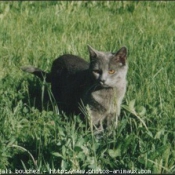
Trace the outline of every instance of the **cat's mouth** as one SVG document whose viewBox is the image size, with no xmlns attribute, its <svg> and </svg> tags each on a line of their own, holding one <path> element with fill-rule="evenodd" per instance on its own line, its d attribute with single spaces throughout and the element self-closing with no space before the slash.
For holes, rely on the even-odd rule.
<svg viewBox="0 0 175 175">
<path fill-rule="evenodd" d="M 105 88 L 109 88 L 111 87 L 104 82 L 100 81 L 99 84 L 101 87 Z"/>
</svg>

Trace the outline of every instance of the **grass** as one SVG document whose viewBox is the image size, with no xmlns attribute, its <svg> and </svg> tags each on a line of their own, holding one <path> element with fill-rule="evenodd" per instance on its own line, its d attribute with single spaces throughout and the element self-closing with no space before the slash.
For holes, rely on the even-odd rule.
<svg viewBox="0 0 175 175">
<path fill-rule="evenodd" d="M 0 101 L 0 169 L 2 173 L 6 169 L 13 172 L 35 170 L 41 173 L 57 170 L 102 170 L 120 172 L 129 171 L 147 173 L 175 173 L 175 104 L 174 100 L 175 88 L 174 70 L 175 62 L 175 27 L 173 2 L 129 2 L 115 1 L 101 2 L 97 1 L 89 2 L 33 2 L 0 2 L 0 11 Z M 49 72 L 53 60 L 61 54 L 70 53 L 81 56 L 88 61 L 87 43 L 98 50 L 109 51 L 115 51 L 124 45 L 128 47 L 129 52 L 128 59 L 129 66 L 128 77 L 128 87 L 122 107 L 122 113 L 118 129 L 109 136 L 105 136 L 99 140 L 94 138 L 87 123 L 83 123 L 78 117 L 61 116 L 55 107 L 50 90 L 50 85 L 40 81 L 35 77 L 21 71 L 19 66 L 33 65 Z"/>
</svg>

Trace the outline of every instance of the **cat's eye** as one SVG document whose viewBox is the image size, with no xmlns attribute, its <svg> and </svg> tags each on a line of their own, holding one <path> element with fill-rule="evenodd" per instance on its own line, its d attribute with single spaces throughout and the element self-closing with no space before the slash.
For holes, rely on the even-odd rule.
<svg viewBox="0 0 175 175">
<path fill-rule="evenodd" d="M 115 70 L 109 70 L 108 73 L 110 74 L 114 74 L 115 72 Z"/>
<path fill-rule="evenodd" d="M 94 73 L 101 74 L 101 71 L 99 70 L 93 70 Z"/>
</svg>

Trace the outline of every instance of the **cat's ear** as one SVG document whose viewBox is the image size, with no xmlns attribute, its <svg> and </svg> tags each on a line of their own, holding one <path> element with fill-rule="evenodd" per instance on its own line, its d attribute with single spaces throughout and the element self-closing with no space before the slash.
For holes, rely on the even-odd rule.
<svg viewBox="0 0 175 175">
<path fill-rule="evenodd" d="M 123 47 L 115 53 L 115 58 L 114 56 L 115 61 L 119 62 L 123 65 L 127 64 L 126 63 L 127 55 L 127 48 L 125 47 Z"/>
<path fill-rule="evenodd" d="M 96 58 L 97 56 L 98 51 L 97 51 L 94 49 L 89 45 L 87 45 L 89 52 L 91 60 L 92 58 Z"/>
</svg>

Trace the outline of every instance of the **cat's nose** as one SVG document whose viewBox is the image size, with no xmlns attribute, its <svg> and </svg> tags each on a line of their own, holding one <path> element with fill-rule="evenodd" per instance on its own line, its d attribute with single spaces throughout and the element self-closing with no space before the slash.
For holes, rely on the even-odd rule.
<svg viewBox="0 0 175 175">
<path fill-rule="evenodd" d="M 100 80 L 100 84 L 103 84 L 101 85 L 105 84 L 105 80 L 101 79 L 103 80 Z"/>
</svg>

